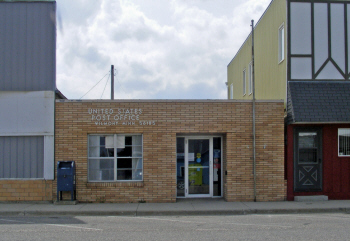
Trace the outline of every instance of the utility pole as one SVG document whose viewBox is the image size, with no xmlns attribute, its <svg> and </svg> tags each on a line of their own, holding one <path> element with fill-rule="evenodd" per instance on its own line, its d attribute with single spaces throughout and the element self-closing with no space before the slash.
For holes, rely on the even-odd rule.
<svg viewBox="0 0 350 241">
<path fill-rule="evenodd" d="M 256 116 L 255 109 L 255 77 L 254 54 L 254 20 L 251 20 L 252 34 L 252 92 L 253 96 L 252 105 L 252 120 L 253 126 L 252 124 L 253 134 L 253 166 L 254 186 L 254 203 L 256 200 L 256 155 L 256 129 L 255 123 L 256 119 L 255 114 Z"/>
<path fill-rule="evenodd" d="M 111 65 L 111 100 L 114 100 L 114 65 Z"/>
</svg>

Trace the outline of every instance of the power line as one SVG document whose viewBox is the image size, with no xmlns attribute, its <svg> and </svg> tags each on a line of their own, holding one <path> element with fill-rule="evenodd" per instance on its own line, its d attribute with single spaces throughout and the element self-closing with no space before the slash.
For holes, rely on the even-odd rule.
<svg viewBox="0 0 350 241">
<path fill-rule="evenodd" d="M 109 74 L 110 74 L 110 71 L 99 81 L 87 92 L 81 97 L 79 98 L 81 99 L 87 94 L 98 84 Z"/>
<path fill-rule="evenodd" d="M 109 77 L 108 77 L 103 91 L 101 95 L 100 99 L 102 99 L 102 97 L 106 88 L 109 78 L 110 78 L 111 74 L 109 74 Z"/>
</svg>

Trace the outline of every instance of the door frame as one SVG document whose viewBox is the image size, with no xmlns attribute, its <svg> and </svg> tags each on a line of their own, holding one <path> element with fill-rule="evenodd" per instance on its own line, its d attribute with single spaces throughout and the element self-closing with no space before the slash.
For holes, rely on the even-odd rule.
<svg viewBox="0 0 350 241">
<path fill-rule="evenodd" d="M 213 161 L 212 163 L 213 155 L 213 140 L 211 136 L 211 138 L 206 136 L 196 137 L 187 136 L 186 138 L 185 136 L 185 159 L 184 157 L 185 165 L 185 175 L 184 179 L 185 183 L 185 196 L 186 198 L 197 197 L 212 197 L 213 191 L 213 176 L 212 172 Z M 188 180 L 189 168 L 189 151 L 188 153 L 189 147 L 189 140 L 208 140 L 209 142 L 209 168 L 208 166 L 209 172 L 209 193 L 207 194 L 189 194 L 189 184 Z"/>
<path fill-rule="evenodd" d="M 219 198 L 223 197 L 223 189 L 224 185 L 223 180 L 224 179 L 223 174 L 224 165 L 222 164 L 224 163 L 223 156 L 223 141 L 224 139 L 222 135 L 180 135 L 176 137 L 180 137 L 184 138 L 185 143 L 184 148 L 185 148 L 184 159 L 184 164 L 185 162 L 184 169 L 184 181 L 185 185 L 184 196 L 177 196 L 177 198 L 203 198 L 208 197 L 215 198 Z M 192 140 L 190 139 L 199 139 L 203 140 L 205 139 L 209 140 L 209 194 L 188 194 L 188 140 Z M 220 180 L 221 178 L 220 183 L 221 187 L 220 188 L 221 192 L 219 196 L 213 196 L 214 194 L 213 189 L 213 183 L 214 178 L 213 171 L 213 149 L 214 145 L 213 144 L 213 139 L 215 138 L 220 138 L 221 162 L 221 166 L 220 173 L 221 171 Z"/>
<path fill-rule="evenodd" d="M 322 128 L 313 126 L 313 127 L 309 126 L 311 127 L 295 127 L 294 130 L 294 140 L 293 149 L 294 147 L 293 156 L 294 154 L 293 163 L 293 177 L 294 181 L 293 188 L 294 192 L 319 192 L 323 190 L 323 143 Z M 309 188 L 311 189 L 299 187 L 298 184 L 298 180 L 297 176 L 301 174 L 298 173 L 299 169 L 299 166 L 303 165 L 299 163 L 299 133 L 302 132 L 316 132 L 317 134 L 317 140 L 318 144 L 317 151 L 317 156 L 318 162 L 317 164 L 307 163 L 303 164 L 306 166 L 310 166 L 312 172 L 312 167 L 313 165 L 318 165 L 318 167 L 316 167 L 316 171 L 319 171 L 318 175 L 319 179 L 319 187 Z"/>
</svg>

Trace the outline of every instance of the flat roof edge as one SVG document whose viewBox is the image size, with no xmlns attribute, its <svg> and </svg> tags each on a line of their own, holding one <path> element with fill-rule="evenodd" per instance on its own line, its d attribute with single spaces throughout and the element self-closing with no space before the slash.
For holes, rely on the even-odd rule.
<svg viewBox="0 0 350 241">
<path fill-rule="evenodd" d="M 56 0 L 0 0 L 0 3 L 5 2 L 20 3 L 35 2 L 56 2 Z"/>
<path fill-rule="evenodd" d="M 126 99 L 106 100 L 69 100 L 65 99 L 61 100 L 59 99 L 55 101 L 58 102 L 89 103 L 93 102 L 100 103 L 113 103 L 111 102 L 120 103 L 127 103 L 131 102 L 135 103 L 139 102 L 148 103 L 178 103 L 176 102 L 185 103 L 185 102 L 192 103 L 196 103 L 194 102 L 201 103 L 227 103 L 231 102 L 236 103 L 246 103 L 244 102 L 250 103 L 254 101 L 250 100 L 240 100 L 210 99 L 158 99 L 150 99 L 146 100 L 142 99 L 134 99 L 130 100 Z M 280 103 L 284 103 L 284 100 L 280 99 L 282 100 L 256 100 L 256 102 L 261 103 L 267 102 Z"/>
<path fill-rule="evenodd" d="M 315 125 L 318 124 L 316 125 L 324 124 L 322 125 L 327 124 L 350 124 L 350 121 L 327 121 L 329 122 L 325 121 L 324 122 L 320 121 L 322 122 L 292 122 L 287 125 Z"/>
</svg>

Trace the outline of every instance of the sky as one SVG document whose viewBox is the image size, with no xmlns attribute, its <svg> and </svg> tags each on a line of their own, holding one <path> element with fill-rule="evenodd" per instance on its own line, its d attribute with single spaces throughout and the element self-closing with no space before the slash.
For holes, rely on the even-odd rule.
<svg viewBox="0 0 350 241">
<path fill-rule="evenodd" d="M 257 22 L 272 0 L 73 0 L 57 0 L 56 86 L 69 99 L 111 99 L 110 69 L 113 64 L 115 69 L 114 84 L 114 99 L 227 99 L 227 93 L 227 66 L 239 49 L 251 31 L 250 23 L 252 19 Z"/>
</svg>

